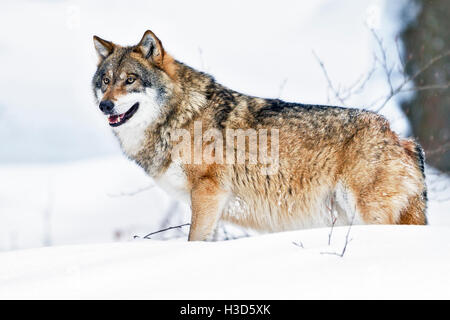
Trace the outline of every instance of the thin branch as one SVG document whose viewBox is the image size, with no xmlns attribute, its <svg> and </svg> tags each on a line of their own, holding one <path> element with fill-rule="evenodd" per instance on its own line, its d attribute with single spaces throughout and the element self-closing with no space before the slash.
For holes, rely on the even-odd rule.
<svg viewBox="0 0 450 320">
<path fill-rule="evenodd" d="M 331 220 L 332 223 L 330 232 L 328 238 L 328 245 L 331 245 L 331 240 L 335 224 L 336 224 L 337 218 L 333 213 L 334 202 L 333 197 L 331 197 L 330 202 L 330 207 L 327 206 L 329 205 L 326 205 L 328 210 L 330 214 Z"/>
<path fill-rule="evenodd" d="M 345 105 L 345 103 L 343 99 L 341 97 L 339 92 L 334 86 L 322 61 L 315 52 L 316 51 L 312 51 L 312 52 L 319 64 L 325 77 L 328 84 L 329 89 L 331 89 L 337 100 L 344 105 Z"/>
<path fill-rule="evenodd" d="M 366 85 L 369 81 L 376 70 L 376 59 L 374 59 L 371 68 L 362 82 L 358 85 L 356 84 L 359 82 L 357 82 L 353 85 L 350 86 L 348 90 L 348 94 L 346 98 L 345 99 L 349 98 L 352 95 L 360 93 L 365 87 Z"/>
<path fill-rule="evenodd" d="M 449 150 L 450 150 L 450 142 L 448 142 L 435 149 L 427 151 L 426 154 L 426 155 L 430 155 L 443 153 Z"/>
<path fill-rule="evenodd" d="M 345 239 L 345 243 L 341 253 L 333 252 L 321 252 L 321 254 L 337 255 L 338 256 L 342 258 L 343 258 L 347 249 L 348 244 L 353 240 L 351 239 L 349 239 L 350 232 L 354 223 L 354 221 L 356 214 L 356 208 L 353 214 L 351 222 L 348 228 L 347 233 Z"/>
<path fill-rule="evenodd" d="M 379 59 L 375 54 L 374 57 L 380 64 L 383 69 L 386 76 L 386 79 L 389 86 L 390 92 L 390 94 L 393 94 L 394 90 L 392 82 L 392 77 L 393 67 L 389 67 L 387 59 L 386 50 L 384 47 L 382 39 L 378 36 L 374 29 L 370 28 L 370 30 L 378 45 L 379 49 L 381 53 L 381 62 Z"/>
<path fill-rule="evenodd" d="M 347 231 L 345 243 L 342 253 L 341 252 L 340 257 L 343 257 L 346 251 L 348 244 L 351 240 L 352 239 L 349 239 L 350 232 L 354 222 L 354 219 L 356 214 L 354 212 L 351 223 Z"/>
<path fill-rule="evenodd" d="M 350 86 L 346 87 L 341 87 L 340 85 L 337 87 L 334 86 L 324 64 L 315 52 L 313 50 L 313 53 L 321 68 L 328 84 L 327 97 L 327 101 L 330 102 L 329 93 L 332 92 L 335 97 L 341 104 L 345 105 L 347 99 L 356 94 L 360 93 L 365 87 L 372 77 L 376 70 L 376 59 L 373 60 L 372 66 L 366 74 L 361 74 Z"/>
<path fill-rule="evenodd" d="M 186 223 L 181 225 L 175 226 L 174 226 L 163 229 L 153 232 L 152 232 L 148 234 L 143 237 L 145 239 L 150 239 L 150 236 L 170 230 L 175 229 L 182 228 L 182 227 L 190 225 L 190 223 Z M 139 236 L 134 236 L 134 238 L 139 238 Z"/>
<path fill-rule="evenodd" d="M 418 87 L 406 88 L 402 90 L 401 91 L 401 92 L 416 91 L 420 91 L 438 89 L 446 89 L 450 88 L 450 81 L 449 83 L 443 84 L 439 84 L 420 86 Z"/>
<path fill-rule="evenodd" d="M 395 42 L 397 55 L 400 62 L 400 66 L 399 71 L 405 78 L 405 72 L 407 64 L 411 61 L 410 57 L 407 58 L 407 61 L 404 60 L 401 53 L 400 46 L 400 39 L 398 35 L 395 38 Z"/>
<path fill-rule="evenodd" d="M 278 97 L 278 99 L 281 98 L 281 96 L 288 80 L 286 77 L 281 83 L 279 87 L 277 99 Z"/>
<path fill-rule="evenodd" d="M 154 186 L 155 185 L 150 185 L 145 187 L 144 187 L 131 192 L 122 192 L 118 194 L 108 194 L 109 197 L 120 197 L 129 196 L 133 196 L 137 194 L 148 190 L 153 188 Z"/>
<path fill-rule="evenodd" d="M 333 232 L 334 227 L 337 220 L 337 218 L 335 217 L 332 218 L 332 223 L 330 232 L 328 238 L 328 245 L 331 245 L 331 240 Z"/>
<path fill-rule="evenodd" d="M 450 56 L 450 50 L 447 51 L 437 56 L 436 56 L 429 60 L 427 64 L 426 64 L 411 76 L 406 77 L 406 78 L 397 88 L 390 92 L 390 94 L 386 97 L 384 101 L 379 108 L 376 109 L 376 113 L 377 112 L 381 111 L 390 100 L 397 94 L 403 91 L 404 86 L 410 82 L 414 80 L 422 74 L 433 65 L 437 62 L 448 56 Z M 426 87 L 421 87 L 424 88 Z"/>
<path fill-rule="evenodd" d="M 304 246 L 302 242 L 301 241 L 299 242 L 294 242 L 293 240 L 292 244 L 303 249 L 304 249 Z"/>
<path fill-rule="evenodd" d="M 396 39 L 396 46 L 399 62 L 399 72 L 404 80 L 396 87 L 393 81 L 393 72 L 396 66 L 390 66 L 383 40 L 379 36 L 374 29 L 370 28 L 369 29 L 377 44 L 380 53 L 380 57 L 374 52 L 374 62 L 373 66 L 369 71 L 364 79 L 360 76 L 352 85 L 347 88 L 342 88 L 339 86 L 334 85 L 323 62 L 313 50 L 313 53 L 321 68 L 328 85 L 327 96 L 328 101 L 330 101 L 330 91 L 334 96 L 342 105 L 346 105 L 345 101 L 355 94 L 360 93 L 364 88 L 373 75 L 377 68 L 377 63 L 381 67 L 385 75 L 389 89 L 389 93 L 376 99 L 371 103 L 367 105 L 370 109 L 376 108 L 375 111 L 378 112 L 382 110 L 393 97 L 402 92 L 431 90 L 436 89 L 446 89 L 450 88 L 450 83 L 419 86 L 406 89 L 406 85 L 417 78 L 437 62 L 450 55 L 450 50 L 447 51 L 430 59 L 427 63 L 412 75 L 408 76 L 404 69 L 411 60 L 408 56 L 407 62 L 402 58 L 400 50 L 398 36 Z"/>
</svg>

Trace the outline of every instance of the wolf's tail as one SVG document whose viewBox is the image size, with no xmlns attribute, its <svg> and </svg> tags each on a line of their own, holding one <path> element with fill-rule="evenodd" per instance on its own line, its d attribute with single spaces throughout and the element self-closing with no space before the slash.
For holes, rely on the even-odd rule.
<svg viewBox="0 0 450 320">
<path fill-rule="evenodd" d="M 415 146 L 415 148 L 416 160 L 420 169 L 421 170 L 424 181 L 424 184 L 423 197 L 425 201 L 428 201 L 427 194 L 427 190 L 425 182 L 425 154 L 423 149 L 419 143 L 415 141 L 414 140 Z"/>
<path fill-rule="evenodd" d="M 425 212 L 428 199 L 427 196 L 427 189 L 425 179 L 425 154 L 422 148 L 419 143 L 412 139 L 401 140 L 401 143 L 407 153 L 416 163 L 417 167 L 420 171 L 422 176 L 422 182 L 423 186 L 421 192 L 412 198 L 408 207 L 404 212 L 403 218 L 405 222 L 411 220 L 422 220 L 423 223 L 417 223 L 420 224 L 427 224 L 426 214 Z M 423 219 L 418 219 L 420 217 Z"/>
</svg>

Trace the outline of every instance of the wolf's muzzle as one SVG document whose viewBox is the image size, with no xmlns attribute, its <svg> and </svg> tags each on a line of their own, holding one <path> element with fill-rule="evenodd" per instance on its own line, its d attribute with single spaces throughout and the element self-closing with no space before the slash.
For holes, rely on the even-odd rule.
<svg viewBox="0 0 450 320">
<path fill-rule="evenodd" d="M 99 105 L 100 110 L 104 113 L 107 114 L 111 114 L 114 107 L 114 103 L 112 101 L 108 100 L 104 101 L 101 101 Z"/>
</svg>

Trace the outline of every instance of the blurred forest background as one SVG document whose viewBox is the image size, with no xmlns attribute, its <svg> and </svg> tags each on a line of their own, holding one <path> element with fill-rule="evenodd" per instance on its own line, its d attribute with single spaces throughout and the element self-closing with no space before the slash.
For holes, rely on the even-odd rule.
<svg viewBox="0 0 450 320">
<path fill-rule="evenodd" d="M 413 98 L 402 103 L 402 107 L 411 124 L 413 135 L 417 137 L 425 150 L 428 163 L 445 172 L 450 173 L 450 92 L 449 88 L 450 78 L 450 1 L 422 0 L 413 0 L 421 8 L 416 18 L 411 21 L 400 35 L 406 48 L 403 57 L 408 75 L 412 76 L 423 66 L 433 58 L 445 55 L 442 59 L 423 72 L 414 80 L 417 88 L 435 87 L 435 89 L 427 90 L 417 90 Z"/>
</svg>

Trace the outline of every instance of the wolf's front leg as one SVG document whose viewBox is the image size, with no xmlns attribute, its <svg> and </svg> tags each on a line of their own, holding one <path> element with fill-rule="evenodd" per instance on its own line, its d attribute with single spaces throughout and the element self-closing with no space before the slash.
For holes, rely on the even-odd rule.
<svg viewBox="0 0 450 320">
<path fill-rule="evenodd" d="M 191 200 L 192 214 L 190 231 L 188 241 L 201 241 L 206 240 L 211 236 L 214 231 L 223 208 L 225 201 L 226 195 L 224 191 L 220 189 L 220 188 L 216 182 L 209 178 L 203 178 L 197 182 L 191 192 Z"/>
</svg>

